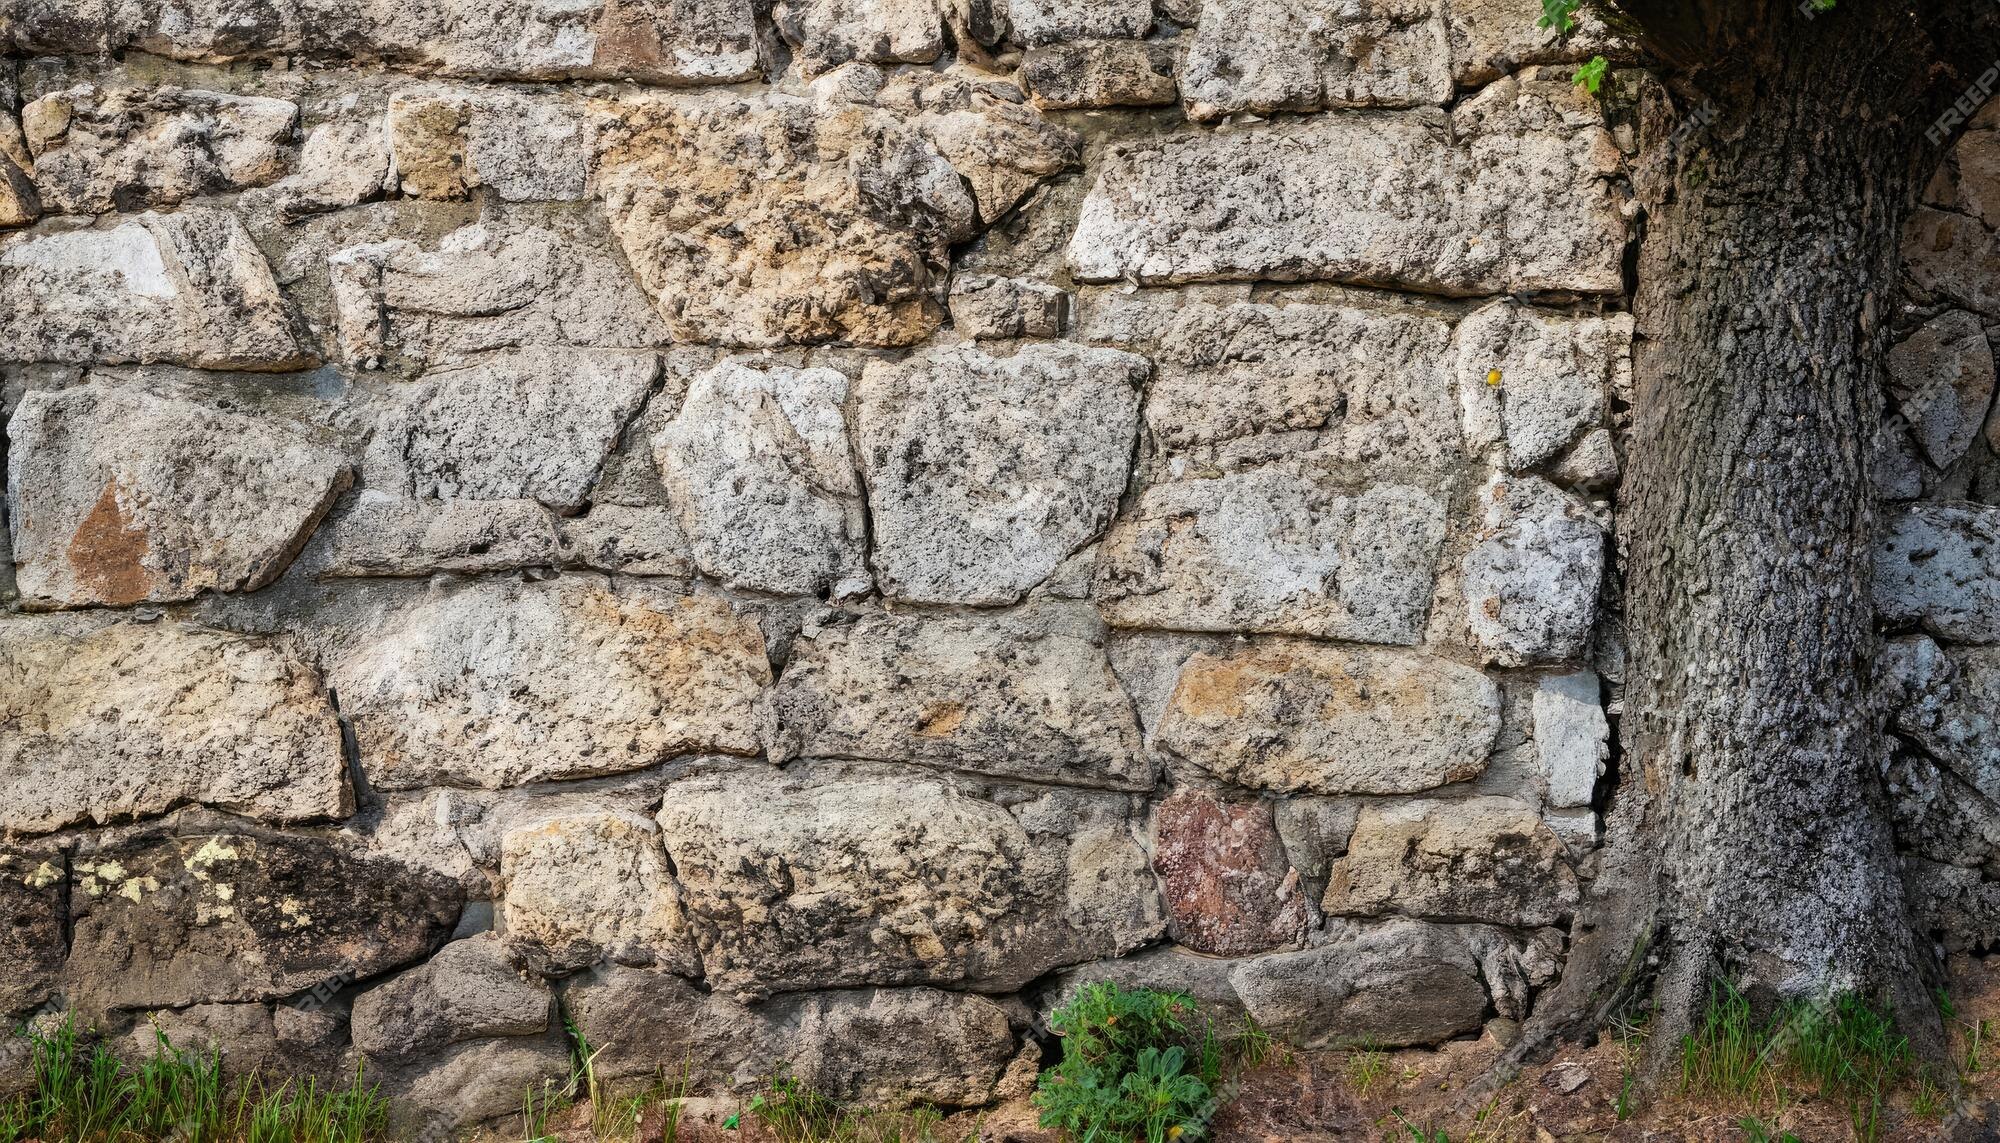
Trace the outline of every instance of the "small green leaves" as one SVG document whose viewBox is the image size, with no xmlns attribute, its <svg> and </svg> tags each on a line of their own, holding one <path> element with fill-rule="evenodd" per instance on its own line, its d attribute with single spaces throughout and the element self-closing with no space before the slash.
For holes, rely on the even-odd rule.
<svg viewBox="0 0 2000 1143">
<path fill-rule="evenodd" d="M 1542 13 L 1537 26 L 1555 28 L 1559 34 L 1567 34 L 1574 26 L 1573 14 L 1580 5 L 1581 0 L 1542 0 Z"/>
<path fill-rule="evenodd" d="M 1590 94 L 1597 94 L 1608 67 L 1608 61 L 1602 55 L 1594 56 L 1587 62 L 1579 66 L 1572 77 L 1572 83 L 1584 87 Z"/>
</svg>

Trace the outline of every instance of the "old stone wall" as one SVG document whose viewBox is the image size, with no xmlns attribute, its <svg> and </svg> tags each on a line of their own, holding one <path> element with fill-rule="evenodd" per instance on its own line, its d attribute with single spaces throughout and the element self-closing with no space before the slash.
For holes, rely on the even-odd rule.
<svg viewBox="0 0 2000 1143">
<path fill-rule="evenodd" d="M 1893 316 L 1897 337 L 1886 371 L 1887 411 L 1876 453 L 1876 480 L 1883 513 L 1875 567 L 1878 610 L 1888 634 L 1878 672 L 1891 734 L 1887 768 L 1906 854 L 1906 879 L 1917 907 L 1947 949 L 1987 951 L 2000 944 L 2000 545 L 2000 411 L 1994 410 L 1995 366 L 1990 340 L 2000 327 L 2000 106 L 1987 106 L 1943 161 L 1905 232 L 1903 297 Z"/>
<path fill-rule="evenodd" d="M 116 1035 L 148 1017 L 249 1067 L 367 1073 L 446 1121 L 510 1113 L 524 1087 L 567 1070 L 560 1012 L 605 1046 L 599 1075 L 630 1081 L 688 1063 L 702 1091 L 740 1090 L 779 1064 L 839 1098 L 980 1105 L 1033 1075 L 1047 1006 L 1083 978 L 1181 987 L 1300 1046 L 1505 1036 L 1562 968 L 1569 922 L 1593 867 L 1618 683 L 1612 505 L 1629 385 L 1630 124 L 1552 65 L 1616 47 L 1595 27 L 1559 45 L 1531 0 L 1345 4 L 1258 0 L 0 0 L 0 353 L 10 549 L 0 643 L 0 1017 L 63 1005 Z M 1993 574 L 1985 511 L 1916 508 L 1910 527 L 1967 535 L 1970 568 Z M 2000 639 L 2000 587 L 1970 613 L 1926 613 L 1943 636 Z M 1924 352 L 1962 351 L 1954 313 Z"/>
</svg>

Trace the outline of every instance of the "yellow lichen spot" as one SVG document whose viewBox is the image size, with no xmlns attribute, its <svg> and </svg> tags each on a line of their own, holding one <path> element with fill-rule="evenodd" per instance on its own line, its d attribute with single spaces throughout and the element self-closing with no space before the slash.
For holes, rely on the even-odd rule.
<svg viewBox="0 0 2000 1143">
<path fill-rule="evenodd" d="M 304 927 L 311 923 L 312 917 L 306 910 L 302 902 L 292 898 L 287 898 L 279 903 L 278 907 L 281 912 L 291 919 L 295 927 Z"/>
<path fill-rule="evenodd" d="M 1502 372 L 1496 368 L 1490 369 L 1486 376 L 1486 383 L 1491 387 L 1498 387 L 1502 382 Z"/>
<path fill-rule="evenodd" d="M 120 890 L 120 894 L 135 903 L 139 903 L 144 892 L 156 891 L 159 887 L 157 880 L 149 876 L 127 880 Z"/>
<path fill-rule="evenodd" d="M 198 877 L 206 878 L 205 869 L 218 861 L 233 860 L 240 856 L 237 850 L 221 837 L 210 837 L 195 853 L 184 859 L 183 865 Z"/>
<path fill-rule="evenodd" d="M 233 899 L 234 891 L 234 886 L 226 884 L 220 884 L 214 887 L 214 893 L 219 900 L 226 902 Z"/>
<path fill-rule="evenodd" d="M 29 874 L 24 880 L 24 884 L 31 888 L 40 889 L 45 888 L 61 880 L 63 874 L 47 862 L 43 862 L 40 866 Z"/>
</svg>

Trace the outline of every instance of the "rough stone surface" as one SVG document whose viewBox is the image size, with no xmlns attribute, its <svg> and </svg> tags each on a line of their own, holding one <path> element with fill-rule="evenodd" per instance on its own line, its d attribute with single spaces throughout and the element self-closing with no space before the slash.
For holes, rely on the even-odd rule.
<svg viewBox="0 0 2000 1143">
<path fill-rule="evenodd" d="M 1538 477 L 1493 477 L 1480 491 L 1485 524 L 1480 541 L 1464 558 L 1461 565 L 1467 620 L 1473 640 L 1492 662 L 1508 665 L 1573 660 L 1582 656 L 1589 638 L 1605 563 L 1605 532 L 1573 498 Z"/>
<path fill-rule="evenodd" d="M 1370 806 L 1362 810 L 1346 854 L 1334 863 L 1323 907 L 1329 915 L 1374 915 L 1387 910 L 1424 918 L 1528 926 L 1553 925 L 1569 915 L 1579 899 L 1576 877 L 1565 859 L 1563 846 L 1532 808 L 1514 799 L 1485 796 L 1455 801 L 1425 800 Z"/>
<path fill-rule="evenodd" d="M 314 125 L 303 141 L 295 171 L 271 186 L 267 196 L 285 220 L 290 221 L 377 200 L 391 190 L 392 155 L 379 118 L 345 118 Z"/>
<path fill-rule="evenodd" d="M 927 764 L 942 768 L 1046 782 L 1123 789 L 1148 789 L 1153 782 L 1131 706 L 1097 641 L 1070 630 L 969 619 L 871 614 L 850 625 L 825 628 L 798 643 L 772 697 L 780 732 L 772 752 L 779 757 L 824 757 Z"/>
<path fill-rule="evenodd" d="M 1238 956 L 1296 943 L 1308 924 L 1317 919 L 1301 888 L 1299 874 L 1287 862 L 1268 805 L 1227 803 L 1190 790 L 1180 790 L 1161 804 L 1157 812 L 1154 865 L 1164 879 L 1164 896 L 1170 919 L 1169 934 L 1178 942 L 1197 951 L 1222 956 Z"/>
<path fill-rule="evenodd" d="M 1286 1043 L 1308 1050 L 1357 1044 L 1385 1047 L 1434 1043 L 1477 1030 L 1483 1023 L 1488 997 L 1480 981 L 1478 962 L 1462 942 L 1436 927 L 1404 920 L 1355 929 L 1323 947 L 1247 960 L 1233 969 L 1229 980 L 1247 1012 L 1264 1028 Z"/>
<path fill-rule="evenodd" d="M 53 998 L 67 950 L 64 944 L 64 902 L 65 876 L 61 854 L 0 847 L 0 955 L 11 968 L 0 980 L 0 1014 L 18 1017 Z M 0 1067 L 0 1080 L 6 1080 L 6 1070 Z"/>
<path fill-rule="evenodd" d="M 1538 684 L 1532 702 L 1534 733 L 1550 805 L 1567 808 L 1591 805 L 1596 783 L 1609 757 L 1609 724 L 1602 705 L 1598 675 L 1588 670 L 1570 674 L 1546 676 Z"/>
<path fill-rule="evenodd" d="M 1226 468 L 1303 453 L 1379 473 L 1391 470 L 1432 472 L 1463 457 L 1457 411 L 1448 378 L 1450 327 L 1436 315 L 1299 301 L 1216 303 L 1153 294 L 1100 302 L 1084 330 L 1085 336 L 1149 353 L 1158 361 L 1143 413 L 1147 428 L 1169 457 L 1169 471 L 1215 466 Z"/>
<path fill-rule="evenodd" d="M 1188 117 L 1208 121 L 1236 112 L 1315 111 L 1325 108 L 1441 106 L 1452 94 L 1451 66 L 1439 5 L 1425 0 L 1369 0 L 1361 4 L 1327 0 L 1205 0 L 1180 80 Z"/>
<path fill-rule="evenodd" d="M 835 1099 L 876 1107 L 922 1102 L 946 1106 L 974 1106 L 991 1100 L 1017 1045 L 1006 1014 L 995 1002 L 980 997 L 925 988 L 852 990 L 782 996 L 750 1006 L 720 993 L 704 993 L 685 980 L 665 973 L 616 967 L 564 987 L 564 1004 L 592 1043 L 606 1046 L 596 1068 L 609 1081 L 648 1082 L 661 1071 L 690 1067 L 695 1078 L 735 1092 L 759 1089 L 782 1061 L 801 1082 Z"/>
<path fill-rule="evenodd" d="M 448 943 L 424 964 L 372 988 L 355 998 L 351 1019 L 355 1047 L 372 1059 L 396 1061 L 432 1052 L 457 1042 L 488 1037 L 539 1034 L 549 1028 L 554 996 L 546 984 L 524 974 L 509 960 L 502 942 L 490 933 Z"/>
<path fill-rule="evenodd" d="M 1931 320 L 1890 350 L 1884 359 L 1890 387 L 1917 443 L 1933 466 L 1946 468 L 1962 456 L 1980 431 L 1992 402 L 1995 379 L 1994 359 L 1980 318 L 1966 311 L 1950 311 Z"/>
<path fill-rule="evenodd" d="M 149 392 L 116 381 L 26 395 L 9 423 L 8 499 L 19 589 L 31 601 L 72 606 L 189 599 L 205 591 L 255 591 L 278 577 L 349 480 L 345 456 L 300 427 L 228 400 L 201 400 L 193 393 Z"/>
<path fill-rule="evenodd" d="M 759 368 L 732 360 L 695 378 L 674 420 L 652 439 L 653 452 L 697 566 L 731 587 L 772 593 L 845 596 L 866 591 L 871 581 L 865 561 L 866 527 L 861 484 L 845 426 L 848 379 L 832 369 Z"/>
<path fill-rule="evenodd" d="M 2000 801 L 2000 720 L 1992 713 L 2000 709 L 2000 649 L 1989 647 L 1956 647 L 1942 652 L 1926 640 L 1925 670 L 1920 670 L 1906 702 L 1895 715 L 1894 726 L 1986 798 Z"/>
<path fill-rule="evenodd" d="M 1484 308 L 1461 320 L 1455 335 L 1455 371 L 1468 448 L 1479 455 L 1500 445 L 1506 466 L 1517 471 L 1545 465 L 1606 417 L 1609 393 L 1629 382 L 1633 320 L 1629 314 L 1571 317 L 1502 301 Z"/>
<path fill-rule="evenodd" d="M 1149 0 L 1009 0 L 1007 8 L 1013 41 L 1031 47 L 1094 38 L 1141 38 L 1150 30 L 1153 22 L 1153 7 Z"/>
<path fill-rule="evenodd" d="M 1443 5 L 1446 37 L 1450 47 L 1454 79 L 1462 88 L 1485 84 L 1529 65 L 1583 62 L 1598 54 L 1615 59 L 1632 54 L 1632 47 L 1611 34 L 1598 10 L 1580 6 L 1571 15 L 1573 25 L 1565 34 L 1540 22 L 1542 10 L 1530 0 L 1449 0 Z"/>
<path fill-rule="evenodd" d="M 585 967 L 601 959 L 636 965 L 658 964 L 691 974 L 699 972 L 657 827 L 648 818 L 622 810 L 561 816 L 506 832 L 501 841 L 501 872 L 507 886 L 501 910 L 507 938 L 538 970 L 562 971 Z"/>
<path fill-rule="evenodd" d="M 43 210 L 62 213 L 94 213 L 152 205 L 173 205 L 199 196 L 265 185 L 285 175 L 289 164 L 290 134 L 299 109 L 287 101 L 173 87 L 110 89 L 84 84 L 41 97 L 21 110 L 27 147 L 34 157 L 33 173 Z"/>
<path fill-rule="evenodd" d="M 0 830 L 43 832 L 75 824 L 159 815 L 183 804 L 202 804 L 276 822 L 337 819 L 353 811 L 338 724 L 318 674 L 292 639 L 238 634 L 170 621 L 147 624 L 77 616 L 9 617 L 0 626 L 0 777 Z"/>
<path fill-rule="evenodd" d="M 669 336 L 606 237 L 536 225 L 480 222 L 446 234 L 431 252 L 405 238 L 350 247 L 331 255 L 328 266 L 337 318 L 339 351 L 347 363 L 372 368 L 395 356 L 423 364 L 451 364 L 481 351 L 534 345 L 638 348 L 664 344 Z"/>
<path fill-rule="evenodd" d="M 1226 654 L 1197 654 L 1186 660 L 1154 741 L 1216 776 L 1243 786 L 1292 792 L 1392 794 L 1416 792 L 1475 777 L 1484 769 L 1500 728 L 1501 701 L 1498 686 L 1475 670 L 1448 661 L 1412 653 L 1343 648 L 1281 640 Z"/>
<path fill-rule="evenodd" d="M 857 432 L 874 525 L 874 564 L 885 596 L 909 602 L 999 604 L 1015 602 L 1108 524 L 1126 480 L 1146 360 L 1121 351 L 1032 343 L 1006 358 L 968 347 L 933 350 L 900 363 L 870 362 L 857 387 Z"/>
<path fill-rule="evenodd" d="M 63 990 L 84 1011 L 278 999 L 334 982 L 366 978 L 421 959 L 441 943 L 458 919 L 462 896 L 450 881 L 386 858 L 364 854 L 343 840 L 238 830 L 130 837 L 75 856 L 72 862 L 70 901 L 74 930 Z"/>
<path fill-rule="evenodd" d="M 1884 513 L 1878 535 L 1874 564 L 1874 593 L 1877 610 L 1890 623 L 1917 624 L 1938 637 L 1973 643 L 2000 643 L 2000 509 L 1974 504 L 1929 503 Z"/>
<path fill-rule="evenodd" d="M 959 783 L 894 767 L 794 765 L 783 770 L 756 768 L 687 779 L 668 790 L 659 818 L 708 979 L 717 989 L 749 996 L 814 987 L 955 983 L 983 991 L 1011 991 L 1052 968 L 1129 950 L 1161 932 L 1160 908 L 1146 860 L 1125 816 L 1126 798 L 1050 789 L 1007 808 L 974 795 Z"/>
<path fill-rule="evenodd" d="M 1085 40 L 1029 49 L 1022 62 L 1019 77 L 1036 106 L 1049 110 L 1114 107 L 1145 107 L 1173 104 L 1178 96 L 1173 49 L 1169 45 L 1126 39 Z"/>
<path fill-rule="evenodd" d="M 631 587 L 614 588 L 592 576 L 566 576 L 545 584 L 516 584 L 494 581 L 443 587 L 413 606 L 386 613 L 335 658 L 330 674 L 358 741 L 362 768 L 376 789 L 405 789 L 437 784 L 493 788 L 534 780 L 611 774 L 640 769 L 678 754 L 705 752 L 755 754 L 761 737 L 761 691 L 771 678 L 762 637 L 715 596 L 671 596 Z"/>
<path fill-rule="evenodd" d="M 246 10 L 218 0 L 141 0 L 93 6 L 98 18 L 80 18 L 72 0 L 17 0 L 13 24 L 0 27 L 25 54 L 109 54 L 134 49 L 182 61 L 223 62 L 288 56 L 397 64 L 448 76 L 528 81 L 579 78 L 627 78 L 667 85 L 726 83 L 755 78 L 759 73 L 752 8 L 746 0 L 449 0 L 425 3 L 356 5 L 346 0 L 277 0 Z"/>
<path fill-rule="evenodd" d="M 290 369 L 310 360 L 294 337 L 285 306 L 262 253 L 233 214 L 207 208 L 188 208 L 172 214 L 144 214 L 109 227 L 43 234 L 19 234 L 0 240 L 0 295 L 11 300 L 0 312 L 0 360 L 88 363 L 157 362 L 222 369 Z"/>
<path fill-rule="evenodd" d="M 804 74 L 811 77 L 853 61 L 883 64 L 900 63 L 927 63 L 937 60 L 944 50 L 944 17 L 939 0 L 775 0 L 770 9 L 778 30 L 796 50 L 795 60 Z"/>
<path fill-rule="evenodd" d="M 1043 180 L 1077 164 L 1081 140 L 1066 128 L 1046 122 L 1024 99 L 1020 88 L 964 69 L 941 73 L 918 69 L 896 75 L 871 94 L 864 95 L 875 76 L 867 72 L 853 98 L 888 110 L 917 130 L 966 182 L 974 195 L 979 223 L 992 224 L 1019 203 Z"/>
<path fill-rule="evenodd" d="M 755 347 L 833 341 L 875 346 L 907 346 L 929 335 L 941 322 L 940 288 L 951 244 L 973 236 L 978 211 L 967 185 L 921 134 L 886 111 L 843 102 L 822 109 L 801 97 L 762 93 L 725 99 L 661 97 L 625 102 L 599 126 L 597 178 L 612 228 L 641 283 L 676 339 Z M 897 207 L 870 192 L 895 186 Z"/>
<path fill-rule="evenodd" d="M 1355 281 L 1461 294 L 1547 289 L 1612 294 L 1622 289 L 1621 259 L 1626 230 L 1605 185 L 1619 157 L 1596 109 L 1564 84 L 1503 79 L 1463 102 L 1447 118 L 1455 145 L 1439 145 L 1447 125 L 1435 111 L 1379 115 L 1334 114 L 1226 133 L 1191 135 L 1128 145 L 1108 157 L 1083 208 L 1068 254 L 1071 269 L 1085 282 L 1133 278 L 1148 284 L 1277 276 Z M 1386 168 L 1402 173 L 1387 185 L 1377 175 Z M 1524 218 L 1544 218 L 1549 225 L 1521 225 Z"/>
<path fill-rule="evenodd" d="M 1445 526 L 1445 504 L 1421 487 L 1391 482 L 1356 487 L 1309 457 L 1206 479 L 1179 480 L 1146 488 L 1129 517 L 1117 520 L 1106 537 L 1098 566 L 1096 592 L 1107 620 L 1117 626 L 1294 634 L 1392 644 L 1416 643 L 1430 606 Z"/>
<path fill-rule="evenodd" d="M 564 513 L 580 508 L 624 428 L 642 405 L 659 373 L 658 358 L 647 351 L 540 347 L 493 355 L 426 374 L 421 396 L 411 403 L 401 450 L 414 496 L 419 499 L 535 500 Z"/>
<path fill-rule="evenodd" d="M 955 326 L 960 332 L 976 338 L 1060 337 L 1068 312 L 1068 293 L 1058 287 L 1026 280 L 982 275 L 957 275 L 952 282 L 948 306 Z"/>
<path fill-rule="evenodd" d="M 502 201 L 567 201 L 585 198 L 593 144 L 593 122 L 579 100 L 506 91 L 423 87 L 398 92 L 389 103 L 384 127 L 404 194 L 416 197 L 446 199 L 465 197 L 476 188 L 487 187 Z"/>
</svg>

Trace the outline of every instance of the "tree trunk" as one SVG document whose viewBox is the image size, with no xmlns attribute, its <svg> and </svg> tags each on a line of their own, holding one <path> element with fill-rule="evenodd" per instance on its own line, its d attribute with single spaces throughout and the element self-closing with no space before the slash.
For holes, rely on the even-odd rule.
<svg viewBox="0 0 2000 1143">
<path fill-rule="evenodd" d="M 1861 119 L 1842 97 L 1865 78 L 1823 43 L 1800 43 L 1719 111 L 1713 131 L 1651 210 L 1639 266 L 1634 422 L 1624 508 L 1628 657 L 1624 742 L 1652 801 L 1660 848 L 1657 918 L 1664 958 L 1657 999 L 1668 1021 L 1693 1013 L 1718 975 L 1770 998 L 1861 992 L 1887 1002 L 1904 1019 L 1938 1023 L 1921 983 L 1883 784 L 1880 727 L 1868 699 L 1867 669 L 1873 653 L 1871 444 L 1880 415 L 1878 375 L 1896 286 L 1909 166 L 1897 133 Z"/>
<path fill-rule="evenodd" d="M 1900 232 L 1922 161 L 1927 65 L 1907 12 L 1874 0 L 1841 0 L 1836 10 L 1809 17 L 1784 4 L 1730 24 L 1723 66 L 1699 68 L 1682 88 L 1686 128 L 1659 121 L 1634 183 L 1647 215 L 1637 268 L 1634 420 L 1620 514 L 1627 642 L 1624 769 L 1597 888 L 1578 921 L 1567 977 L 1543 1005 L 1521 1055 L 1551 1032 L 1592 1028 L 1634 997 L 1653 1001 L 1655 1062 L 1672 1055 L 1719 979 L 1745 987 L 1762 1004 L 1856 991 L 1888 1005 L 1919 1051 L 1940 1052 L 1943 1032 L 1930 996 L 1931 953 L 1908 917 L 1882 774 L 1884 743 L 1866 679 L 1874 647 L 1870 560 L 1874 522 L 1869 449 L 1880 414 L 1878 373 L 1898 284 Z M 1679 45 L 1716 39 L 1719 16 L 1672 12 Z"/>
</svg>

